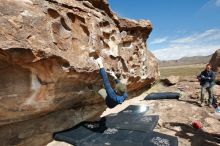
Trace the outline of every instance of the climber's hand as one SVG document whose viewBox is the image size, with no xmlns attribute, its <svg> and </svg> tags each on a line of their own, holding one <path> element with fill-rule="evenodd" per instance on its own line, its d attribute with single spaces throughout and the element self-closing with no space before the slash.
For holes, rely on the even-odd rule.
<svg viewBox="0 0 220 146">
<path fill-rule="evenodd" d="M 97 65 L 98 63 L 99 68 L 103 68 L 104 67 L 103 64 L 102 58 L 98 57 L 100 58 L 96 59 Z"/>
<path fill-rule="evenodd" d="M 109 72 L 111 76 L 115 79 L 117 79 L 116 75 L 115 74 L 111 69 L 110 72 Z"/>
</svg>

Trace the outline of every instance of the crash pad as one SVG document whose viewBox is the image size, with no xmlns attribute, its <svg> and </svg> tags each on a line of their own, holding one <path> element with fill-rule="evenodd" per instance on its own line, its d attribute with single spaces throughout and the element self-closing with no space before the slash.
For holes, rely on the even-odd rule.
<svg viewBox="0 0 220 146">
<path fill-rule="evenodd" d="M 121 114 L 144 114 L 148 112 L 149 110 L 149 106 L 143 105 L 129 105 L 129 106 L 120 112 L 118 113 Z"/>
<path fill-rule="evenodd" d="M 134 114 L 128 114 L 122 113 L 124 114 L 120 114 L 114 115 L 116 114 L 109 115 L 105 117 L 106 119 L 106 123 L 105 121 L 106 127 L 110 128 L 114 128 L 114 127 L 118 129 L 134 130 L 146 132 L 148 131 L 152 131 L 158 123 L 159 117 L 158 115 L 152 115 Z"/>
<path fill-rule="evenodd" d="M 179 99 L 180 97 L 180 93 L 174 92 L 159 92 L 155 93 L 151 93 L 145 97 L 145 100 L 152 100 L 167 99 Z"/>
<path fill-rule="evenodd" d="M 54 138 L 55 140 L 62 141 L 72 144 L 75 146 L 105 146 L 109 145 L 114 146 L 163 146 L 178 146 L 178 141 L 176 137 L 171 136 L 152 131 L 144 132 L 128 130 L 122 130 L 114 128 L 109 128 L 103 127 L 103 125 L 99 127 L 99 124 L 95 123 L 84 122 L 68 130 L 56 133 L 55 132 Z"/>
</svg>

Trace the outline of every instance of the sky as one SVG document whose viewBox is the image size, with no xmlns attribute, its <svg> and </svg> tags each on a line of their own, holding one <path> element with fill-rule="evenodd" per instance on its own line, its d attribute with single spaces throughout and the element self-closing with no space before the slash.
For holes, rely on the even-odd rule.
<svg viewBox="0 0 220 146">
<path fill-rule="evenodd" d="M 148 48 L 158 59 L 163 60 L 170 60 L 179 59 L 183 57 L 198 56 L 204 56 L 213 54 L 217 49 L 220 49 L 220 0 L 128 0 L 124 1 L 120 0 L 109 0 L 110 8 L 115 12 L 121 17 L 138 20 L 141 19 L 145 19 L 150 20 L 153 25 L 153 30 L 150 35 L 147 41 Z"/>
</svg>

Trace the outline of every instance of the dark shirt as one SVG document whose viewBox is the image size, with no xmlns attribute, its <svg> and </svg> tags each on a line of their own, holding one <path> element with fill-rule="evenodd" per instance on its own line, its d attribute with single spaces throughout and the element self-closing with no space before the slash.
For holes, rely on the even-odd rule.
<svg viewBox="0 0 220 146">
<path fill-rule="evenodd" d="M 123 102 L 128 96 L 127 92 L 124 92 L 123 95 L 120 96 L 116 94 L 116 93 L 112 88 L 110 83 L 106 72 L 104 68 L 101 68 L 100 71 L 100 73 L 103 79 L 104 84 L 107 94 L 107 96 L 105 100 L 106 101 L 106 105 L 110 108 L 114 108 L 117 105 L 123 103 Z M 116 80 L 116 83 L 120 81 L 118 80 Z"/>
<path fill-rule="evenodd" d="M 208 87 L 210 87 L 214 85 L 215 83 L 215 73 L 212 71 L 208 71 L 204 70 L 204 72 L 203 70 L 199 76 L 198 76 L 200 79 L 200 84 L 201 86 L 208 85 Z"/>
</svg>

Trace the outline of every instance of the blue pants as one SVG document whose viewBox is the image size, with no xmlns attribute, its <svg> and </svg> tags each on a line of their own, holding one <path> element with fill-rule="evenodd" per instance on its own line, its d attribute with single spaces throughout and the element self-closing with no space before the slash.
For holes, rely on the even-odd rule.
<svg viewBox="0 0 220 146">
<path fill-rule="evenodd" d="M 100 73 L 102 77 L 104 85 L 106 90 L 107 96 L 105 100 L 106 100 L 106 105 L 110 108 L 112 108 L 119 104 L 121 104 L 128 96 L 127 92 L 123 92 L 125 93 L 121 96 L 117 95 L 116 93 L 111 86 L 110 82 L 108 78 L 108 76 L 104 68 L 101 68 L 100 71 Z"/>
</svg>

